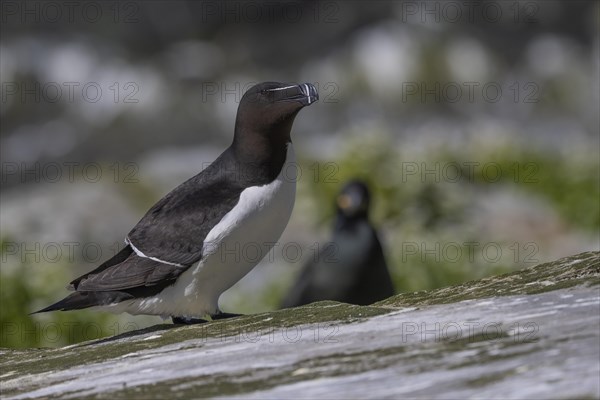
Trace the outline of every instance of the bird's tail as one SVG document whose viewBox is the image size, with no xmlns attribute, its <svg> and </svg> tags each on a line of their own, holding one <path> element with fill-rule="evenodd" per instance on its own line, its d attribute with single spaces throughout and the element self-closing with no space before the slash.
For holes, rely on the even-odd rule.
<svg viewBox="0 0 600 400">
<path fill-rule="evenodd" d="M 59 301 L 47 307 L 30 314 L 33 314 L 54 311 L 60 311 L 77 310 L 96 306 L 109 304 L 116 300 L 115 292 L 105 292 L 79 291 L 73 293 Z"/>
</svg>

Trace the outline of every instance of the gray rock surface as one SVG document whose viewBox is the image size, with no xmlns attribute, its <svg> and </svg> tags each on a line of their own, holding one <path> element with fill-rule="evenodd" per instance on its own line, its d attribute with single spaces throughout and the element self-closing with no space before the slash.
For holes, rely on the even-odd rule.
<svg viewBox="0 0 600 400">
<path fill-rule="evenodd" d="M 3 398 L 157 398 L 226 397 L 263 399 L 306 398 L 600 398 L 600 252 L 587 252 L 513 273 L 433 291 L 402 294 L 368 307 L 363 307 L 331 302 L 320 302 L 308 306 L 187 327 L 160 325 L 110 338 L 57 349 L 0 350 L 0 381 Z"/>
</svg>

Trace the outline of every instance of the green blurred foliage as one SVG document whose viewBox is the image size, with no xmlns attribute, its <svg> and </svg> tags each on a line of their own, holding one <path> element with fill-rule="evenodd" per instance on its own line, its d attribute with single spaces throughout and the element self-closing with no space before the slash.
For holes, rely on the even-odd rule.
<svg viewBox="0 0 600 400">
<path fill-rule="evenodd" d="M 598 158 L 592 154 L 582 154 L 578 157 L 562 154 L 549 154 L 544 151 L 505 145 L 505 146 L 484 151 L 481 155 L 492 170 L 504 171 L 496 177 L 492 171 L 486 175 L 484 169 L 475 169 L 474 181 L 480 185 L 503 183 L 517 185 L 525 190 L 547 198 L 554 206 L 564 219 L 577 227 L 593 232 L 598 230 L 600 226 L 600 207 L 598 203 L 600 196 L 600 166 Z"/>
</svg>

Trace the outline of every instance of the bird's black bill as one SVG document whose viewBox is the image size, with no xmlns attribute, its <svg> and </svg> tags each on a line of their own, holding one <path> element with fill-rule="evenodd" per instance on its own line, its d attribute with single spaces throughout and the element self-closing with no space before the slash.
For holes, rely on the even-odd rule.
<svg viewBox="0 0 600 400">
<path fill-rule="evenodd" d="M 304 84 L 284 86 L 283 87 L 270 89 L 268 91 L 274 95 L 274 101 L 296 101 L 305 106 L 309 105 L 319 100 L 318 92 L 314 85 L 310 83 L 304 83 Z"/>
</svg>

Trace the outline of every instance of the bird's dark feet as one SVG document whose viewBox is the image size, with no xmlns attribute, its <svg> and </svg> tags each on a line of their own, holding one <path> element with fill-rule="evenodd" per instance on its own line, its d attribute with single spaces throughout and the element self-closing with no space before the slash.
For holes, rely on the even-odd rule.
<svg viewBox="0 0 600 400">
<path fill-rule="evenodd" d="M 217 320 L 231 318 L 241 316 L 244 314 L 225 313 L 221 312 L 218 313 L 213 315 L 211 315 L 212 320 Z"/>
<path fill-rule="evenodd" d="M 175 324 L 183 324 L 188 325 L 206 323 L 209 321 L 202 319 L 195 318 L 181 317 L 180 317 L 171 316 L 172 322 Z"/>
</svg>

